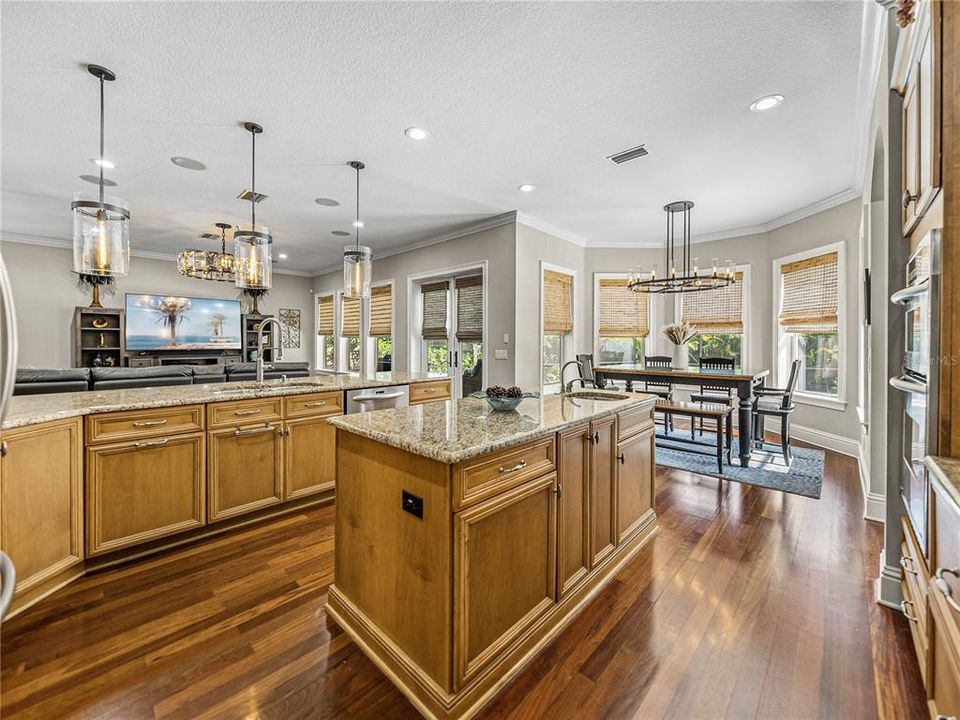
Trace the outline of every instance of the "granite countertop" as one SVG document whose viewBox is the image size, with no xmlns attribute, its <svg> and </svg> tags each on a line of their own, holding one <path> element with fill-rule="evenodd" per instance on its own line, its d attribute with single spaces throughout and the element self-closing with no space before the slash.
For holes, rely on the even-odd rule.
<svg viewBox="0 0 960 720">
<path fill-rule="evenodd" d="M 340 391 L 394 385 L 412 384 L 447 379 L 427 376 L 423 374 L 397 371 L 372 373 L 364 376 L 352 375 L 317 374 L 309 377 L 265 381 L 261 386 L 251 382 L 217 383 L 161 387 L 14 396 L 8 405 L 2 429 L 8 429 L 61 419 L 99 413 L 247 399 L 328 391 Z"/>
<path fill-rule="evenodd" d="M 957 507 L 960 508 L 960 458 L 955 458 L 939 456 L 927 456 L 923 461 L 930 472 L 931 479 L 941 486 Z"/>
<path fill-rule="evenodd" d="M 565 428 L 645 403 L 653 404 L 657 396 L 644 393 L 636 393 L 623 400 L 593 400 L 554 395 L 523 400 L 515 412 L 494 412 L 483 399 L 470 398 L 342 416 L 329 419 L 329 423 L 340 429 L 450 465 L 484 454 L 550 435 Z M 609 393 L 621 397 L 623 393 Z"/>
</svg>

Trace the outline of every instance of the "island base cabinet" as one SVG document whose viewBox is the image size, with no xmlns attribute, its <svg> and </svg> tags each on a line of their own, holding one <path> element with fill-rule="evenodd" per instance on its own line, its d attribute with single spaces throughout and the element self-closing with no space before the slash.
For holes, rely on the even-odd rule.
<svg viewBox="0 0 960 720">
<path fill-rule="evenodd" d="M 86 451 L 87 473 L 87 551 L 89 555 L 104 553 L 203 526 L 205 522 L 205 453 L 204 432 L 91 447 Z"/>
<path fill-rule="evenodd" d="M 20 599 L 30 601 L 23 594 L 59 577 L 65 571 L 83 561 L 83 525 L 81 424 L 77 419 L 35 425 L 5 432 L 2 438 L 4 450 L 0 455 L 0 546 L 13 559 L 17 574 L 16 593 Z"/>
<path fill-rule="evenodd" d="M 587 499 L 590 491 L 589 478 L 590 451 L 591 447 L 589 423 L 558 435 L 558 506 L 557 591 L 559 600 L 563 598 L 588 574 L 591 565 L 590 558 L 589 516 Z"/>
<path fill-rule="evenodd" d="M 209 431 L 208 436 L 207 513 L 209 522 L 215 522 L 279 503 L 283 500 L 283 449 L 282 426 L 273 424 Z"/>
<path fill-rule="evenodd" d="M 455 517 L 454 599 L 455 617 L 454 649 L 456 678 L 455 688 L 461 687 L 491 662 L 498 658 L 555 604 L 556 523 L 556 474 L 550 474 L 527 483 L 459 513 Z"/>
<path fill-rule="evenodd" d="M 590 423 L 591 449 L 589 480 L 590 494 L 589 500 L 590 514 L 590 549 L 591 567 L 596 567 L 614 551 L 618 539 L 616 525 L 616 459 L 617 445 L 616 416 L 610 416 Z"/>
<path fill-rule="evenodd" d="M 290 500 L 318 493 L 334 488 L 336 477 L 336 429 L 326 422 L 326 417 L 286 421 L 284 428 L 285 443 L 284 454 L 284 500 Z"/>
<path fill-rule="evenodd" d="M 623 542 L 639 530 L 653 510 L 653 485 L 654 427 L 652 422 L 638 433 L 619 443 L 617 457 L 617 526 L 618 542 Z"/>
</svg>

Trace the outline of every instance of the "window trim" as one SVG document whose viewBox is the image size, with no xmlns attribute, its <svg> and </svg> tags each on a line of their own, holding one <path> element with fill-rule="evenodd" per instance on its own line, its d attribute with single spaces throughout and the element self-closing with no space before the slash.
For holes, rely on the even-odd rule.
<svg viewBox="0 0 960 720">
<path fill-rule="evenodd" d="M 601 280 L 622 280 L 629 279 L 630 273 L 610 272 L 593 272 L 592 323 L 592 352 L 595 359 L 595 365 L 598 365 L 600 337 L 599 331 L 600 321 L 600 313 L 599 290 Z M 643 352 L 644 356 L 651 354 L 649 350 L 649 344 L 653 341 L 654 325 L 654 298 L 652 294 L 648 299 L 648 316 L 647 321 L 648 333 L 643 342 Z"/>
<path fill-rule="evenodd" d="M 735 265 L 734 273 L 742 273 L 743 278 L 742 285 L 741 317 L 743 325 L 743 330 L 741 342 L 741 358 L 740 362 L 741 368 L 745 367 L 749 368 L 752 364 L 751 357 L 752 344 L 751 321 L 751 294 L 752 290 L 751 275 L 751 263 Z M 674 295 L 674 321 L 679 323 L 682 317 L 682 303 L 683 293 Z"/>
<path fill-rule="evenodd" d="M 774 365 L 772 372 L 776 386 L 781 387 L 787 380 L 792 349 L 787 346 L 790 340 L 783 331 L 778 319 L 782 290 L 781 267 L 786 264 L 837 251 L 837 262 L 838 292 L 837 305 L 838 345 L 839 351 L 838 364 L 837 393 L 835 397 L 795 390 L 793 397 L 799 403 L 843 412 L 847 406 L 846 392 L 847 342 L 846 316 L 847 312 L 847 289 L 845 242 L 838 241 L 772 260 L 773 310 L 772 316 L 773 328 L 773 351 Z"/>
<path fill-rule="evenodd" d="M 543 379 L 544 323 L 544 277 L 545 271 L 551 271 L 571 276 L 571 304 L 573 327 L 569 334 L 561 335 L 561 356 L 560 360 L 561 372 L 560 384 L 562 393 L 563 387 L 562 369 L 565 363 L 573 359 L 576 353 L 576 334 L 580 326 L 579 307 L 577 300 L 578 274 L 576 270 L 554 264 L 541 260 L 539 272 L 538 319 L 539 326 L 538 341 L 537 372 L 539 391 L 545 394 Z"/>
</svg>

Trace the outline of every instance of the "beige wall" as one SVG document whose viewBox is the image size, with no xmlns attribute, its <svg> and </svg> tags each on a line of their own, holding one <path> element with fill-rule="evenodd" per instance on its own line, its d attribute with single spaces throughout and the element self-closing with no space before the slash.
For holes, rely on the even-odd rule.
<svg viewBox="0 0 960 720">
<path fill-rule="evenodd" d="M 89 291 L 81 292 L 72 273 L 72 252 L 66 249 L 7 242 L 2 243 L 2 253 L 11 281 L 17 311 L 20 367 L 55 368 L 70 367 L 72 363 L 71 348 L 72 319 L 75 306 L 89 305 Z M 102 298 L 105 306 L 122 306 L 125 292 L 162 294 L 175 293 L 203 297 L 234 299 L 239 295 L 237 289 L 230 284 L 186 278 L 180 275 L 172 261 L 132 257 L 130 274 L 118 282 L 116 295 Z M 310 278 L 282 275 L 274 275 L 274 289 L 261 305 L 264 312 L 275 313 L 280 308 L 299 308 L 301 312 L 301 348 L 284 350 L 284 359 L 296 361 L 311 360 L 313 351 L 314 319 L 312 308 L 312 282 Z"/>
</svg>

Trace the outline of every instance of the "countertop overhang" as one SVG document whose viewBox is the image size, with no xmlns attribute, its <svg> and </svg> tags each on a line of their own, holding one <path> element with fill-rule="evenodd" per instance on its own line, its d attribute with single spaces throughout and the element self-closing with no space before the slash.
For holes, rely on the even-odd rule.
<svg viewBox="0 0 960 720">
<path fill-rule="evenodd" d="M 328 422 L 341 430 L 447 464 L 455 464 L 487 453 L 544 437 L 569 427 L 646 404 L 653 406 L 657 396 L 645 393 L 634 393 L 627 399 L 593 400 L 560 395 L 551 395 L 523 400 L 514 412 L 494 412 L 483 399 L 468 398 L 329 418 Z M 610 393 L 616 397 L 622 393 Z"/>
<path fill-rule="evenodd" d="M 317 374 L 309 377 L 266 381 L 260 384 L 249 382 L 219 383 L 77 392 L 14 396 L 9 403 L 2 427 L 5 430 L 45 422 L 99 413 L 207 403 L 319 392 L 340 391 L 396 385 L 406 385 L 447 379 L 416 373 L 396 371 L 373 373 L 366 375 Z"/>
</svg>

